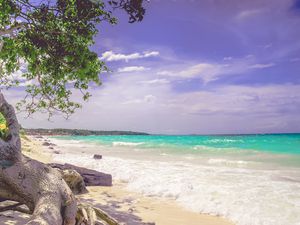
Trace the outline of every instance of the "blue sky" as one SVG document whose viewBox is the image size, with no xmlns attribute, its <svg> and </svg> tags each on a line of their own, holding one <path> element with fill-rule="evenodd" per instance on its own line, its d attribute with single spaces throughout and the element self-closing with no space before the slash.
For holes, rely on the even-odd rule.
<svg viewBox="0 0 300 225">
<path fill-rule="evenodd" d="M 105 130 L 125 130 L 144 131 L 152 133 L 185 134 L 293 132 L 300 132 L 300 1 L 290 0 L 220 0 L 216 1 L 210 0 L 152 0 L 146 6 L 146 15 L 142 23 L 128 24 L 126 15 L 120 12 L 116 14 L 119 18 L 119 24 L 113 27 L 104 23 L 99 26 L 99 35 L 95 38 L 96 44 L 91 48 L 98 53 L 100 59 L 105 61 L 114 72 L 100 75 L 103 82 L 102 87 L 94 87 L 91 92 L 93 96 L 87 104 L 67 121 L 59 117 L 52 118 L 54 122 L 47 122 L 43 116 L 34 116 L 34 119 L 25 119 L 20 113 L 19 118 L 24 127 L 60 127 Z M 20 95 L 10 91 L 9 96 L 14 102 Z"/>
</svg>

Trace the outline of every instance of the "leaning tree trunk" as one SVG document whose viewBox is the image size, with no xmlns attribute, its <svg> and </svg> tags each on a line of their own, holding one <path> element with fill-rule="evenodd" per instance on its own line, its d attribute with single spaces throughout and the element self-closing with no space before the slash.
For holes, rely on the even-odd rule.
<svg viewBox="0 0 300 225">
<path fill-rule="evenodd" d="M 71 225 L 75 224 L 75 218 L 77 210 L 76 200 L 71 190 L 62 178 L 61 174 L 56 170 L 42 163 L 24 156 L 21 152 L 21 143 L 19 133 L 19 125 L 13 107 L 7 103 L 2 94 L 0 92 L 0 111 L 6 119 L 9 130 L 8 135 L 4 140 L 0 139 L 0 199 L 13 200 L 24 204 L 28 207 L 32 214 L 31 218 L 27 225 L 41 224 L 44 225 Z"/>
</svg>

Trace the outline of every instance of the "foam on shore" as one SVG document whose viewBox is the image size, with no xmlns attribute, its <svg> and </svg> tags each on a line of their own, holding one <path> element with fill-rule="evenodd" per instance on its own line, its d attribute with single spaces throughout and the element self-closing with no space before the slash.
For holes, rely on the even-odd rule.
<svg viewBox="0 0 300 225">
<path fill-rule="evenodd" d="M 227 218 L 239 225 L 300 225 L 300 174 L 298 169 L 291 168 L 281 169 L 257 169 L 245 167 L 246 162 L 228 162 L 224 159 L 210 159 L 210 163 L 197 165 L 188 163 L 187 160 L 169 162 L 149 160 L 146 158 L 142 160 L 106 156 L 101 160 L 92 160 L 92 153 L 80 153 L 80 148 L 76 149 L 73 145 L 72 149 L 65 149 L 67 153 L 55 156 L 54 160 L 61 163 L 66 162 L 71 163 L 112 174 L 114 178 L 126 182 L 129 190 L 135 191 L 143 194 L 147 196 L 154 196 L 172 199 L 190 211 L 220 216 Z M 91 147 L 88 147 L 91 152 L 99 153 L 100 149 Z"/>
</svg>

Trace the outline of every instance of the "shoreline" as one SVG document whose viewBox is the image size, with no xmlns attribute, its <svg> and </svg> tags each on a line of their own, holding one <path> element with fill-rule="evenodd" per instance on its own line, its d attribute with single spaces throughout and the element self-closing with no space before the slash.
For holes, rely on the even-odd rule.
<svg viewBox="0 0 300 225">
<path fill-rule="evenodd" d="M 210 225 L 235 225 L 227 219 L 221 217 L 197 213 L 189 211 L 175 202 L 175 200 L 167 199 L 156 197 L 148 197 L 133 191 L 127 190 L 125 184 L 113 178 L 113 187 L 88 187 L 89 193 L 77 196 L 82 201 L 91 203 L 96 206 L 113 215 L 113 214 L 120 215 L 120 217 L 124 217 L 124 215 L 128 215 L 128 219 L 136 222 L 127 223 L 131 225 L 138 224 L 146 224 L 167 225 L 172 225 L 176 224 L 181 225 L 197 225 L 201 224 Z M 49 163 L 54 162 L 52 157 L 56 149 L 59 148 L 62 153 L 64 149 L 59 146 L 43 146 L 43 142 L 47 141 L 48 143 L 52 143 L 47 137 L 37 138 L 33 136 L 29 136 L 30 141 L 26 141 L 22 142 L 25 155 L 45 163 Z"/>
<path fill-rule="evenodd" d="M 141 218 L 143 223 L 146 223 L 158 225 L 172 225 L 176 224 L 181 225 L 197 225 L 201 224 L 206 225 L 235 225 L 226 219 L 220 217 L 192 212 L 185 209 L 172 200 L 155 197 L 146 197 L 141 194 L 127 190 L 124 183 L 118 182 L 114 182 L 113 187 L 88 187 L 89 193 L 82 195 L 81 198 L 91 202 L 97 202 L 97 204 L 101 203 L 101 205 L 111 206 L 118 209 L 118 211 L 129 212 L 138 217 Z"/>
</svg>

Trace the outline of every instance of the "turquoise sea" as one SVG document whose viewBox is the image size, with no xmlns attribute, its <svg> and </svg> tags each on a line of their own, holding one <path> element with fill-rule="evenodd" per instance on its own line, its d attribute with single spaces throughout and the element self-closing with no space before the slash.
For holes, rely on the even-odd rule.
<svg viewBox="0 0 300 225">
<path fill-rule="evenodd" d="M 57 162 L 67 162 L 87 167 L 112 174 L 113 178 L 127 183 L 128 189 L 150 196 L 174 199 L 180 205 L 191 211 L 222 216 L 228 218 L 238 225 L 300 225 L 300 134 L 259 134 L 255 135 L 215 135 L 199 136 L 195 135 L 175 136 L 160 135 L 138 136 L 60 136 L 49 138 L 60 147 L 61 154 L 53 156 Z M 93 154 L 103 154 L 103 160 L 93 160 Z"/>
<path fill-rule="evenodd" d="M 238 158 L 250 158 L 255 161 L 265 161 L 277 163 L 289 166 L 300 166 L 300 134 L 259 134 L 255 135 L 205 135 L 201 136 L 195 135 L 183 135 L 179 136 L 165 135 L 151 135 L 147 136 L 143 135 L 97 136 L 66 136 L 56 137 L 57 139 L 64 140 L 73 140 L 96 144 L 105 146 L 113 151 L 113 147 L 123 147 L 125 152 L 126 146 L 130 150 L 131 148 L 143 150 L 144 153 L 147 152 L 154 154 L 188 155 L 199 156 L 219 156 Z M 254 158 L 258 155 L 261 157 Z M 286 156 L 281 158 L 280 156 Z"/>
</svg>

